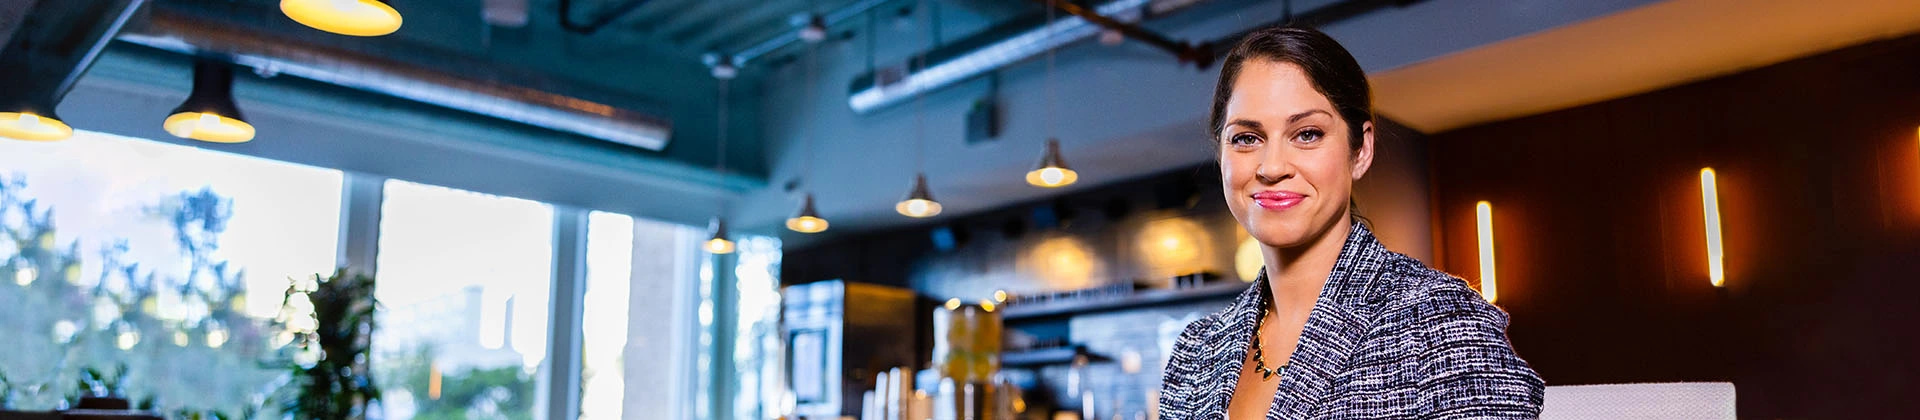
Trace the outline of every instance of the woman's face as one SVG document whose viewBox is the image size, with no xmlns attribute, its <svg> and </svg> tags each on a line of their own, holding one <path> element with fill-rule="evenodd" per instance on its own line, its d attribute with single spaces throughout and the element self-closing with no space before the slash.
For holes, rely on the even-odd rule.
<svg viewBox="0 0 1920 420">
<path fill-rule="evenodd" d="M 1373 138 L 1371 122 L 1363 124 L 1361 149 L 1352 148 L 1349 140 L 1353 134 L 1329 99 L 1314 89 L 1305 72 L 1295 64 L 1253 58 L 1243 63 L 1224 113 L 1224 122 L 1218 140 L 1223 189 L 1229 208 L 1239 223 L 1257 240 L 1266 245 L 1288 250 L 1309 244 L 1346 219 L 1354 181 L 1362 177 L 1371 163 Z"/>
</svg>

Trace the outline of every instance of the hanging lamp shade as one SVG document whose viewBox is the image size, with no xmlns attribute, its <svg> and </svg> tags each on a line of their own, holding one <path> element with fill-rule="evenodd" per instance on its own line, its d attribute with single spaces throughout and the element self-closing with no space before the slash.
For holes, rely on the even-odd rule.
<svg viewBox="0 0 1920 420">
<path fill-rule="evenodd" d="M 932 197 L 924 173 L 916 175 L 915 182 L 909 195 L 903 200 L 896 204 L 896 212 L 909 217 L 922 218 L 937 216 L 942 210 L 942 205 Z"/>
<path fill-rule="evenodd" d="M 707 251 L 713 254 L 729 254 L 735 252 L 735 246 L 734 242 L 728 239 L 729 234 L 725 220 L 719 217 L 713 217 L 710 222 L 710 228 L 711 236 L 709 240 L 705 242 L 704 247 Z"/>
<path fill-rule="evenodd" d="M 1046 145 L 1045 153 L 1037 166 L 1026 174 L 1026 179 L 1029 184 L 1040 187 L 1051 188 L 1061 187 L 1075 183 L 1078 177 L 1076 172 L 1068 167 L 1060 152 L 1058 140 L 1053 138 L 1049 138 Z"/>
<path fill-rule="evenodd" d="M 194 67 L 194 83 L 190 95 L 163 123 L 164 130 L 177 137 L 219 143 L 240 143 L 252 140 L 256 131 L 242 116 L 232 96 L 233 68 L 230 64 L 210 59 L 198 59 Z"/>
<path fill-rule="evenodd" d="M 5 98 L 13 103 L 6 104 L 4 108 L 0 108 L 0 136 L 21 140 L 34 141 L 56 141 L 71 137 L 73 130 L 54 113 L 54 103 L 50 100 L 37 100 L 29 98 Z"/>
<path fill-rule="evenodd" d="M 282 0 L 279 5 L 283 13 L 296 22 L 323 31 L 343 35 L 368 37 L 391 34 L 402 26 L 403 20 L 400 13 L 387 4 L 386 0 Z"/>
<path fill-rule="evenodd" d="M 786 226 L 791 230 L 803 233 L 818 233 L 828 229 L 829 223 L 825 219 L 820 217 L 815 207 L 813 194 L 807 193 L 799 213 L 786 221 Z"/>
</svg>

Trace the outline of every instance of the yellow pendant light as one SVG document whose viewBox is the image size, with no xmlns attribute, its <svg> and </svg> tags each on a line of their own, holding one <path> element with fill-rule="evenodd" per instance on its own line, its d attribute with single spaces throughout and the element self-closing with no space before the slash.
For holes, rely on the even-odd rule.
<svg viewBox="0 0 1920 420">
<path fill-rule="evenodd" d="M 72 136 L 73 130 L 56 116 L 52 115 L 49 106 L 48 111 L 38 112 L 29 111 L 24 109 L 6 112 L 0 112 L 0 136 L 21 140 L 42 142 L 63 140 Z"/>
<path fill-rule="evenodd" d="M 705 250 L 713 254 L 729 254 L 735 252 L 735 244 L 728 239 L 728 230 L 726 224 L 722 218 L 716 216 L 710 220 L 710 226 L 711 237 L 704 245 Z"/>
<path fill-rule="evenodd" d="M 27 86 L 19 91 L 9 92 L 0 105 L 0 136 L 27 141 L 56 141 L 71 137 L 73 130 L 53 112 L 57 101 L 48 95 L 34 92 L 44 90 L 36 87 Z"/>
<path fill-rule="evenodd" d="M 233 68 L 230 64 L 209 59 L 198 59 L 194 67 L 194 84 L 189 96 L 163 123 L 164 130 L 177 137 L 219 143 L 240 143 L 252 140 L 256 131 L 241 115 L 232 97 Z"/>
<path fill-rule="evenodd" d="M 804 199 L 803 205 L 799 213 L 786 221 L 786 226 L 791 230 L 802 233 L 819 233 L 828 229 L 829 223 L 825 219 L 820 217 L 815 207 L 813 194 L 807 193 Z"/>
<path fill-rule="evenodd" d="M 368 37 L 391 34 L 402 26 L 403 20 L 400 13 L 387 4 L 386 0 L 282 0 L 279 5 L 283 13 L 296 22 L 323 31 L 343 35 Z"/>
<path fill-rule="evenodd" d="M 1078 179 L 1077 172 L 1069 168 L 1060 153 L 1057 139 L 1049 138 L 1042 159 L 1036 166 L 1026 174 L 1026 180 L 1029 184 L 1040 187 L 1051 188 L 1061 187 L 1075 183 Z"/>
<path fill-rule="evenodd" d="M 926 218 L 938 215 L 942 210 L 941 204 L 933 199 L 928 188 L 925 175 L 923 173 L 916 176 L 913 188 L 907 198 L 896 204 L 896 211 L 903 215 L 916 218 Z"/>
<path fill-rule="evenodd" d="M 1053 137 L 1054 127 L 1054 88 L 1053 84 L 1054 62 L 1054 49 L 1050 47 L 1047 51 L 1045 72 L 1046 100 L 1046 128 L 1048 136 L 1046 147 L 1042 158 L 1035 168 L 1027 172 L 1026 180 L 1030 185 L 1046 188 L 1055 188 L 1070 185 L 1076 182 L 1078 178 L 1077 173 L 1068 167 L 1060 152 L 1058 139 Z M 1047 23 L 1050 31 L 1052 27 L 1054 7 L 1048 7 Z"/>
</svg>

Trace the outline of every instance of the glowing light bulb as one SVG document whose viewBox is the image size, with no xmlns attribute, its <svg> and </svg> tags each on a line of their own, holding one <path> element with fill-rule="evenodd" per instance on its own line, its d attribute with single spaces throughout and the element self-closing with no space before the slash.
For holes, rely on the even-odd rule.
<svg viewBox="0 0 1920 420">
<path fill-rule="evenodd" d="M 945 308 L 949 310 L 957 310 L 961 305 L 961 301 L 957 298 L 950 298 L 945 304 Z"/>
<path fill-rule="evenodd" d="M 1476 204 L 1480 269 L 1481 275 L 1481 292 L 1488 302 L 1496 302 L 1498 295 L 1491 213 L 1490 203 L 1486 201 L 1481 201 Z"/>
<path fill-rule="evenodd" d="M 206 343 L 209 348 L 219 348 L 223 346 L 226 341 L 230 338 L 225 328 L 215 328 L 208 330 L 206 338 Z"/>
<path fill-rule="evenodd" d="M 1703 208 L 1705 223 L 1710 283 L 1717 288 L 1724 285 L 1725 277 L 1723 259 L 1722 235 L 1717 196 L 1717 186 L 1716 175 L 1712 168 L 1702 168 L 1700 175 L 1702 191 Z"/>
<path fill-rule="evenodd" d="M 993 298 L 997 302 L 1005 302 L 1008 298 L 1008 294 L 1003 290 L 998 290 L 994 292 Z"/>
<path fill-rule="evenodd" d="M 64 123 L 56 118 L 46 117 L 30 112 L 0 112 L 0 136 L 29 141 L 56 141 L 71 137 L 73 130 Z"/>
<path fill-rule="evenodd" d="M 390 34 L 398 30 L 404 22 L 401 14 L 383 1 L 375 0 L 282 0 L 279 5 L 283 13 L 294 21 L 319 30 L 337 34 L 353 36 L 378 36 Z"/>
<path fill-rule="evenodd" d="M 731 241 L 721 238 L 713 238 L 706 242 L 705 247 L 708 252 L 715 254 L 729 254 L 735 251 L 735 244 Z"/>
<path fill-rule="evenodd" d="M 116 346 L 122 350 L 129 350 L 140 342 L 140 335 L 135 331 L 130 328 L 125 328 L 116 336 Z"/>
<path fill-rule="evenodd" d="M 17 285 L 24 286 L 30 285 L 37 277 L 37 270 L 30 266 L 26 267 L 23 267 L 17 270 L 15 280 Z"/>
</svg>

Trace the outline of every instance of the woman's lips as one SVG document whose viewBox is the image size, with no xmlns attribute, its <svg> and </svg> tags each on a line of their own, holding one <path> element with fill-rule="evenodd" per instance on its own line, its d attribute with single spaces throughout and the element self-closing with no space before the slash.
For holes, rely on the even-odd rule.
<svg viewBox="0 0 1920 420">
<path fill-rule="evenodd" d="M 1305 195 L 1297 193 L 1284 191 L 1262 191 L 1252 195 L 1255 204 L 1264 209 L 1275 211 L 1281 211 L 1295 206 L 1304 201 Z"/>
</svg>

